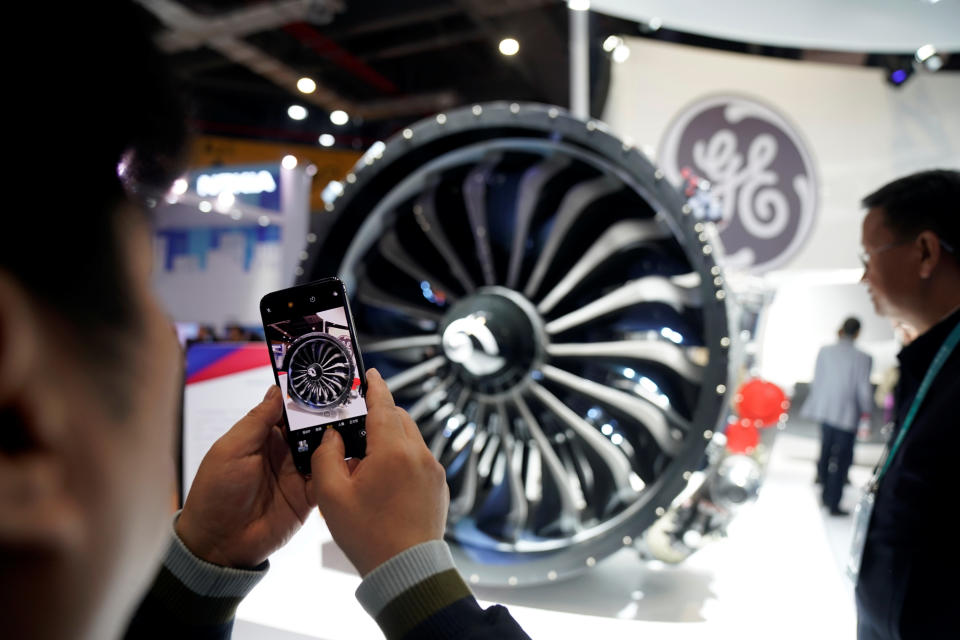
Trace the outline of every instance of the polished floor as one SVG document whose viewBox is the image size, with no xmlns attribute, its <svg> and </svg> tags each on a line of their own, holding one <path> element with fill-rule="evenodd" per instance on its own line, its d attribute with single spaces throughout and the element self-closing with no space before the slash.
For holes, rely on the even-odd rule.
<svg viewBox="0 0 960 640">
<path fill-rule="evenodd" d="M 852 517 L 830 517 L 819 505 L 819 492 L 813 481 L 819 447 L 817 426 L 795 420 L 776 436 L 760 499 L 736 518 L 726 539 L 708 546 L 677 567 L 640 561 L 634 552 L 625 549 L 578 577 L 555 584 L 519 589 L 483 589 L 477 594 L 484 603 L 502 602 L 533 638 L 576 638 L 581 637 L 674 639 L 697 638 L 797 638 L 823 640 L 855 638 L 855 617 L 852 586 L 842 572 L 852 531 Z M 352 596 L 360 579 L 349 570 L 319 517 L 313 517 L 289 545 L 271 559 L 271 572 L 240 606 L 234 637 L 240 640 L 321 638 L 329 640 L 358 640 L 383 637 Z M 881 451 L 880 443 L 859 443 L 842 506 L 851 510 Z"/>
</svg>

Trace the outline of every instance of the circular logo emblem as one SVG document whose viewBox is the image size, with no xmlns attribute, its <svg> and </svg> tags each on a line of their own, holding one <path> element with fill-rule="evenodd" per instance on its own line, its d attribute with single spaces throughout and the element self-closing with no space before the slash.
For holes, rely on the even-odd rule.
<svg viewBox="0 0 960 640">
<path fill-rule="evenodd" d="M 660 147 L 659 162 L 666 176 L 675 184 L 693 181 L 701 186 L 708 184 L 719 213 L 718 227 L 723 245 L 726 266 L 761 272 L 783 265 L 791 259 L 804 244 L 812 227 L 817 207 L 817 184 L 810 156 L 798 134 L 783 117 L 767 106 L 745 97 L 723 95 L 700 100 L 684 109 L 668 128 Z"/>
</svg>

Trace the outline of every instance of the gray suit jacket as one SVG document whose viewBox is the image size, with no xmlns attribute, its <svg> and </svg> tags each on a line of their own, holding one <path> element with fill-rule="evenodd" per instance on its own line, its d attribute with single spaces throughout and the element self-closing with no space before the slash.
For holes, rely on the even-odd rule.
<svg viewBox="0 0 960 640">
<path fill-rule="evenodd" d="M 809 395 L 801 410 L 801 416 L 810 420 L 850 431 L 856 430 L 860 415 L 870 413 L 873 407 L 872 391 L 869 379 L 872 363 L 872 357 L 854 347 L 852 339 L 842 338 L 835 344 L 822 347 L 818 353 L 814 378 Z"/>
</svg>

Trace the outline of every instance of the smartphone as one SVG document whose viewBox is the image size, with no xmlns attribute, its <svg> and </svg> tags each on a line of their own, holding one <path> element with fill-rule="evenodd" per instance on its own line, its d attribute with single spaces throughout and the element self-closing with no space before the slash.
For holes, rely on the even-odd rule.
<svg viewBox="0 0 960 640">
<path fill-rule="evenodd" d="M 297 468 L 303 475 L 310 475 L 310 457 L 328 429 L 336 429 L 343 438 L 347 458 L 361 458 L 365 455 L 366 377 L 345 287 L 339 278 L 332 277 L 267 294 L 261 299 L 260 310 L 274 375 L 283 397 L 285 435 Z"/>
</svg>

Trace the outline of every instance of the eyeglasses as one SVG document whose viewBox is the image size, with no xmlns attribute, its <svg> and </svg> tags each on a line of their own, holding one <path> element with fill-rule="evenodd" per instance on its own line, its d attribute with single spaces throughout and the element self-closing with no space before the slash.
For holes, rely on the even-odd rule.
<svg viewBox="0 0 960 640">
<path fill-rule="evenodd" d="M 912 242 L 916 238 L 912 238 L 903 240 L 891 242 L 881 246 L 868 252 L 865 248 L 858 251 L 858 256 L 865 270 L 868 267 L 872 256 L 882 253 L 890 249 Z M 942 248 L 949 253 L 954 254 L 956 253 L 955 249 L 951 244 L 939 239 L 938 240 Z"/>
<path fill-rule="evenodd" d="M 890 249 L 912 242 L 913 238 L 909 239 L 891 242 L 869 251 L 863 248 L 858 251 L 858 256 L 862 264 L 864 269 L 868 268 L 871 258 L 876 255 L 884 252 Z"/>
</svg>

